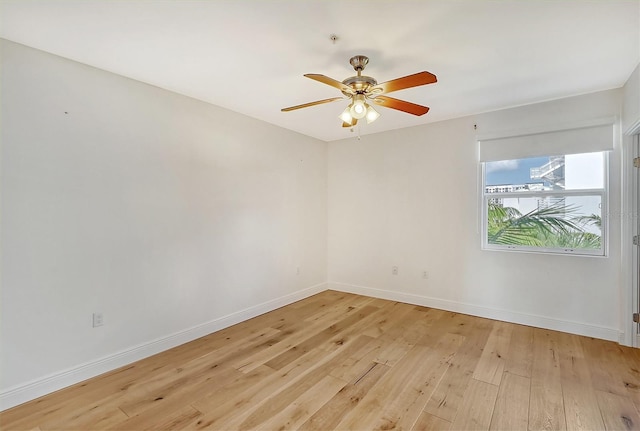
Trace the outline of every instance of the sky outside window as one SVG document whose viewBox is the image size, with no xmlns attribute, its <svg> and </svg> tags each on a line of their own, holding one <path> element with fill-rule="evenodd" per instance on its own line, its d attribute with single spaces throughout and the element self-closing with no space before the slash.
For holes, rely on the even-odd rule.
<svg viewBox="0 0 640 431">
<path fill-rule="evenodd" d="M 530 179 L 530 168 L 540 167 L 549 161 L 549 157 L 537 157 L 532 158 L 491 162 L 487 162 L 485 166 L 485 185 L 523 184 L 540 181 Z"/>
<path fill-rule="evenodd" d="M 542 167 L 550 161 L 550 157 L 535 157 L 522 159 L 487 162 L 485 166 L 485 186 L 504 185 L 512 185 L 544 182 L 546 187 L 551 186 L 548 182 L 541 179 L 532 179 L 530 175 L 530 169 Z M 603 179 L 604 175 L 604 155 L 600 152 L 594 153 L 576 154 L 564 156 L 566 162 L 564 176 L 566 180 L 566 190 L 572 190 L 604 187 Z"/>
</svg>

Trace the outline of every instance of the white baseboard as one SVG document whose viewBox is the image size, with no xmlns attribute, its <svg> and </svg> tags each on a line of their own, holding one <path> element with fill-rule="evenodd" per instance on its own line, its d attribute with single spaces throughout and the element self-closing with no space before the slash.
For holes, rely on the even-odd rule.
<svg viewBox="0 0 640 431">
<path fill-rule="evenodd" d="M 294 293 L 247 308 L 182 331 L 115 353 L 111 355 L 16 386 L 0 392 L 0 411 L 2 411 L 80 382 L 172 348 L 281 307 L 321 292 L 326 290 L 326 283 L 322 283 Z"/>
<path fill-rule="evenodd" d="M 541 316 L 485 307 L 464 303 L 393 291 L 329 281 L 328 288 L 334 290 L 401 302 L 418 305 L 485 318 L 547 329 L 618 342 L 619 338 L 619 329 L 603 327 Z"/>
</svg>

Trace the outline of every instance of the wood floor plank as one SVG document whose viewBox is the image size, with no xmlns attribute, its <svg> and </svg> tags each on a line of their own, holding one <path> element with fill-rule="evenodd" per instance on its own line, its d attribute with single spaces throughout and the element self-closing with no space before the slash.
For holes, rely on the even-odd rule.
<svg viewBox="0 0 640 431">
<path fill-rule="evenodd" d="M 530 378 L 515 374 L 504 372 L 499 389 L 489 429 L 493 431 L 517 431 L 521 430 L 526 431 L 528 426 L 530 387 Z"/>
<path fill-rule="evenodd" d="M 184 429 L 232 429 L 244 420 L 248 415 L 273 394 L 278 392 L 314 367 L 317 362 L 324 356 L 324 352 L 317 350 L 308 352 L 281 370 L 274 370 L 267 366 L 263 366 L 249 373 L 245 374 L 239 379 L 216 394 L 211 394 L 194 403 L 194 407 L 203 412 L 203 416 L 185 426 Z M 248 377 L 257 373 L 262 370 L 273 370 L 268 375 L 249 384 Z M 233 422 L 233 427 L 228 423 Z"/>
<path fill-rule="evenodd" d="M 171 414 L 164 417 L 160 420 L 155 421 L 141 430 L 148 431 L 171 431 L 183 428 L 187 424 L 192 422 L 202 416 L 201 412 L 188 405 L 176 411 Z"/>
<path fill-rule="evenodd" d="M 354 310 L 360 309 L 368 305 L 372 302 L 371 298 L 364 297 L 345 293 L 345 297 L 340 299 L 338 302 L 323 304 L 323 309 L 304 308 L 299 315 L 299 321 L 303 321 L 309 324 L 319 323 L 320 324 L 327 324 L 325 327 L 337 321 L 342 319 L 349 314 L 353 314 Z M 379 308 L 378 306 L 372 305 L 372 307 Z"/>
<path fill-rule="evenodd" d="M 498 387 L 492 384 L 477 380 L 472 379 L 469 383 L 459 410 L 456 415 L 451 428 L 454 430 L 488 430 L 490 426 L 493 411 L 498 393 Z"/>
<path fill-rule="evenodd" d="M 371 306 L 366 309 L 374 312 L 367 315 L 359 314 L 361 320 L 341 330 L 335 331 L 336 327 L 329 329 L 336 320 L 342 320 L 348 315 L 357 313 L 359 309 L 365 307 L 373 301 L 373 299 L 354 295 L 347 295 L 339 305 L 334 305 L 322 303 L 322 310 L 318 313 L 314 313 L 306 307 L 299 308 L 308 314 L 300 316 L 300 320 L 292 325 L 276 325 L 287 336 L 279 342 L 257 352 L 252 356 L 235 361 L 232 366 L 243 372 L 249 372 L 257 367 L 270 361 L 290 350 L 299 350 L 312 335 L 320 336 L 319 332 L 332 330 L 337 334 L 325 343 L 335 347 L 324 350 L 335 350 L 344 340 L 345 334 L 358 334 L 359 325 L 368 318 L 372 317 L 378 306 Z M 311 303 L 317 307 L 317 303 Z"/>
<path fill-rule="evenodd" d="M 373 429 L 389 429 L 390 425 L 398 429 L 408 430 L 412 428 L 441 379 L 452 363 L 452 359 L 455 355 L 466 338 L 457 334 L 446 333 L 441 338 L 440 342 L 423 357 L 421 367 L 416 369 L 413 378 L 398 395 L 393 397 L 384 407 L 381 412 L 381 418 Z"/>
<path fill-rule="evenodd" d="M 376 385 L 373 386 L 365 396 L 343 419 L 338 425 L 336 429 L 363 429 L 374 430 L 376 424 L 380 419 L 393 421 L 393 418 L 381 417 L 382 410 L 385 408 L 386 404 L 398 396 L 407 386 L 413 383 L 416 371 L 420 370 L 422 359 L 428 348 L 421 346 L 416 346 L 401 359 L 397 366 L 391 368 Z M 389 429 L 394 429 L 389 425 Z"/>
<path fill-rule="evenodd" d="M 562 357 L 570 357 L 577 358 L 581 359 L 585 357 L 584 349 L 580 341 L 581 337 L 571 334 L 560 332 L 554 331 L 554 336 L 560 353 Z"/>
<path fill-rule="evenodd" d="M 126 414 L 119 409 L 114 407 L 104 409 L 100 408 L 89 411 L 84 411 L 69 418 L 61 418 L 60 422 L 41 426 L 42 430 L 67 430 L 71 429 L 82 430 L 104 430 L 121 423 L 128 418 Z"/>
<path fill-rule="evenodd" d="M 562 393 L 567 430 L 595 430 L 604 429 L 604 425 L 591 379 L 591 374 L 581 345 L 578 337 L 567 334 L 558 334 L 560 338 L 565 340 L 559 346 Z"/>
<path fill-rule="evenodd" d="M 357 297 L 360 295 L 333 290 L 326 290 L 326 291 L 310 296 L 289 304 L 286 308 L 291 309 L 300 308 L 309 304 L 315 305 L 312 310 L 322 309 L 321 308 L 327 305 L 339 304 L 344 302 L 350 297 Z"/>
<path fill-rule="evenodd" d="M 504 370 L 506 372 L 524 377 L 530 378 L 533 359 L 533 328 L 528 326 L 518 325 L 513 325 L 510 341 L 505 363 Z"/>
<path fill-rule="evenodd" d="M 425 309 L 423 313 L 426 324 L 420 337 L 415 343 L 426 346 L 434 346 L 439 342 L 440 336 L 444 333 L 448 333 L 464 335 L 457 330 L 459 329 L 456 324 L 464 326 L 464 323 L 459 321 L 461 315 L 457 315 L 442 310 L 432 309 Z"/>
<path fill-rule="evenodd" d="M 313 335 L 265 363 L 265 365 L 275 369 L 280 369 L 293 361 L 312 349 L 317 348 L 331 339 L 332 337 L 348 328 L 351 325 L 361 320 L 378 309 L 375 307 L 368 306 L 356 311 L 335 323 L 329 326 L 324 330 Z"/>
<path fill-rule="evenodd" d="M 149 381 L 143 386 L 144 394 L 134 398 L 130 396 L 118 400 L 118 407 L 124 411 L 128 416 L 134 416 L 149 408 L 155 407 L 158 403 L 165 404 L 173 397 L 178 396 L 188 390 L 189 385 L 195 385 L 201 382 L 212 381 L 219 382 L 223 379 L 232 378 L 236 371 L 226 364 L 238 356 L 243 357 L 279 341 L 283 335 L 280 331 L 267 328 L 262 332 L 245 340 L 245 344 L 230 343 L 228 348 L 218 349 L 191 362 L 189 366 L 176 369 L 174 374 L 164 375 Z"/>
<path fill-rule="evenodd" d="M 265 420 L 275 415 L 285 408 L 292 397 L 296 398 L 316 384 L 336 366 L 357 350 L 370 341 L 370 337 L 362 336 L 346 344 L 339 350 L 328 355 L 318 348 L 306 353 L 277 372 L 232 398 L 226 400 L 212 411 L 208 412 L 191 428 L 196 429 L 236 429 L 242 424 L 249 429 L 259 425 L 258 420 Z"/>
<path fill-rule="evenodd" d="M 559 349 L 556 332 L 547 330 L 538 329 L 534 331 L 534 346 L 531 385 L 529 416 L 529 430 L 566 430 L 566 422 L 562 392 Z"/>
<path fill-rule="evenodd" d="M 284 410 L 291 402 L 291 400 L 297 398 L 318 384 L 325 376 L 330 375 L 332 370 L 346 358 L 363 345 L 368 343 L 369 337 L 361 337 L 342 346 L 340 350 L 333 352 L 330 357 L 325 358 L 316 366 L 309 370 L 276 393 L 271 393 L 269 397 L 258 405 L 240 424 L 245 429 L 250 429 L 258 426 L 265 421 Z M 225 426 L 230 428 L 235 428 L 235 420 Z M 343 385 L 347 385 L 345 381 Z"/>
<path fill-rule="evenodd" d="M 248 418 L 252 425 L 241 423 L 237 430 L 242 431 L 251 429 L 272 430 L 281 430 L 296 429 L 306 421 L 341 390 L 347 383 L 330 375 L 326 375 L 316 384 L 299 396 L 295 398 L 291 398 L 286 407 L 274 415 L 263 419 L 259 417 Z"/>
<path fill-rule="evenodd" d="M 231 399 L 235 399 L 242 393 L 251 388 L 256 388 L 260 384 L 270 378 L 273 378 L 277 371 L 265 366 L 261 366 L 247 373 L 236 374 L 238 375 L 225 384 L 219 384 L 215 391 L 200 398 L 191 404 L 196 410 L 207 413 L 213 413 Z"/>
<path fill-rule="evenodd" d="M 475 368 L 479 360 L 492 328 L 492 322 L 482 319 L 473 326 L 473 319 L 459 314 L 449 318 L 450 328 L 465 336 L 465 342 L 452 359 L 452 363 L 439 383 L 436 389 L 428 401 L 424 411 L 452 423 L 461 404 Z"/>
<path fill-rule="evenodd" d="M 423 312 L 416 310 L 409 310 L 397 324 L 392 326 L 382 335 L 379 338 L 384 345 L 384 348 L 380 349 L 375 361 L 390 366 L 395 365 L 420 339 L 426 328 L 426 319 Z"/>
<path fill-rule="evenodd" d="M 480 358 L 473 374 L 474 379 L 497 385 L 499 385 L 502 377 L 510 342 L 512 327 L 514 325 L 496 321 Z"/>
<path fill-rule="evenodd" d="M 415 345 L 420 341 L 432 324 L 433 320 L 429 318 L 429 309 L 423 310 L 417 307 L 414 307 L 406 313 L 403 312 L 401 318 L 397 319 L 398 323 L 392 326 L 385 332 L 383 336 L 395 339 L 400 339 L 405 343 L 409 345 Z M 438 336 L 443 335 L 440 332 Z"/>
<path fill-rule="evenodd" d="M 284 429 L 322 430 L 337 429 L 390 429 L 403 430 L 488 429 L 618 430 L 638 429 L 640 400 L 640 353 L 616 343 L 453 313 L 447 311 L 333 291 L 326 291 L 55 393 L 0 413 L 1 430 L 120 430 L 211 429 L 215 430 Z"/>
<path fill-rule="evenodd" d="M 626 371 L 625 375 L 632 377 L 625 383 L 630 397 L 634 403 L 638 411 L 640 412 L 640 383 L 638 383 L 640 380 L 640 349 L 634 349 L 629 347 L 625 347 L 621 349 Z"/>
<path fill-rule="evenodd" d="M 414 307 L 407 312 L 402 310 L 400 316 L 394 319 L 399 323 L 389 326 L 382 336 L 394 340 L 399 340 L 408 345 L 422 344 L 427 345 L 424 341 L 428 335 L 433 335 L 430 339 L 432 344 L 439 342 L 442 334 L 450 331 L 443 330 L 439 325 L 441 317 L 449 314 L 440 310 L 422 307 Z"/>
<path fill-rule="evenodd" d="M 389 302 L 385 308 L 384 306 L 385 313 L 376 315 L 379 316 L 378 320 L 374 322 L 370 325 L 362 332 L 363 334 L 374 338 L 378 337 L 386 332 L 401 320 L 403 319 L 404 315 L 409 313 L 414 307 L 408 304 L 397 302 Z"/>
<path fill-rule="evenodd" d="M 598 389 L 629 397 L 634 403 L 639 410 L 640 408 L 640 361 L 632 359 L 633 355 L 629 353 L 630 348 L 611 342 L 603 340 L 590 339 L 584 342 L 591 345 L 589 352 L 593 355 L 597 350 L 597 362 L 594 361 L 594 365 L 597 363 L 599 368 L 592 370 L 592 376 L 595 375 L 599 378 L 609 378 L 608 385 L 601 385 L 602 381 L 598 382 Z"/>
<path fill-rule="evenodd" d="M 605 428 L 594 390 L 589 386 L 571 381 L 563 381 L 562 385 L 563 395 L 563 400 L 567 430 L 572 431 L 572 430 L 581 431 L 600 430 Z"/>
<path fill-rule="evenodd" d="M 378 356 L 378 352 L 386 346 L 388 342 L 379 338 L 373 338 L 369 337 L 369 341 L 339 364 L 331 371 L 331 375 L 346 381 L 350 381 L 361 376 L 362 374 L 362 370 L 368 369 Z"/>
<path fill-rule="evenodd" d="M 605 425 L 606 430 L 611 431 L 620 431 L 640 430 L 640 415 L 629 398 L 615 394 L 601 391 L 595 391 Z"/>
<path fill-rule="evenodd" d="M 615 366 L 615 363 L 618 359 L 617 351 L 612 352 L 610 342 L 589 338 L 582 338 L 581 343 L 584 349 L 585 354 L 589 359 L 592 382 L 595 390 L 612 393 L 622 396 L 628 396 L 628 391 L 623 376 L 617 373 L 621 369 Z"/>
<path fill-rule="evenodd" d="M 129 417 L 120 423 L 110 428 L 116 430 L 123 429 L 137 429 L 170 421 L 184 406 L 189 405 L 202 398 L 214 392 L 228 382 L 238 377 L 241 373 L 234 369 L 229 367 L 223 367 L 219 372 L 214 375 L 202 377 L 189 383 L 177 384 L 168 390 L 162 397 L 158 397 L 138 413 Z M 140 399 L 145 403 L 148 399 L 147 397 Z"/>
<path fill-rule="evenodd" d="M 418 419 L 414 425 L 411 429 L 413 431 L 450 431 L 452 423 L 443 419 L 425 412 L 422 412 Z"/>
<path fill-rule="evenodd" d="M 419 345 L 414 346 L 369 392 L 359 404 L 338 424 L 338 428 L 353 429 L 360 427 L 364 429 L 410 429 L 418 418 L 431 394 L 450 365 L 451 359 L 456 353 L 465 338 L 454 334 L 444 334 L 437 348 L 433 349 Z"/>
<path fill-rule="evenodd" d="M 338 349 L 339 347 L 350 339 L 366 333 L 368 328 L 370 328 L 382 317 L 393 321 L 396 320 L 396 316 L 389 314 L 389 310 L 384 307 L 379 307 L 374 312 L 370 313 L 348 327 L 336 334 L 323 345 L 318 347 L 328 352 Z M 387 345 L 388 338 L 382 343 Z M 386 332 L 383 336 L 377 338 L 381 338 L 387 334 Z"/>
<path fill-rule="evenodd" d="M 344 417 L 347 413 L 353 409 L 379 380 L 383 376 L 387 373 L 390 367 L 376 362 L 369 362 L 365 368 L 359 368 L 356 376 L 341 390 L 297 429 L 304 431 L 313 430 L 322 431 L 336 429 L 338 424 Z"/>
<path fill-rule="evenodd" d="M 303 320 L 293 326 L 287 328 L 284 332 L 285 337 L 271 345 L 257 351 L 251 355 L 241 357 L 229 364 L 236 369 L 245 373 L 249 372 L 291 349 L 309 338 L 311 334 L 316 334 L 326 329 L 327 325 L 324 321 L 309 323 Z"/>
</svg>

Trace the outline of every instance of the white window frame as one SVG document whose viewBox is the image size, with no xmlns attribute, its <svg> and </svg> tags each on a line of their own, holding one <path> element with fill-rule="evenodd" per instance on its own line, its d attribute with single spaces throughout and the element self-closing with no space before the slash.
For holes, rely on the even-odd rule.
<svg viewBox="0 0 640 431">
<path fill-rule="evenodd" d="M 607 257 L 609 253 L 608 241 L 609 225 L 608 209 L 609 205 L 609 151 L 602 151 L 604 167 L 603 172 L 603 189 L 557 190 L 549 190 L 528 192 L 524 191 L 500 193 L 486 193 L 486 175 L 485 168 L 486 162 L 481 162 L 481 193 L 482 201 L 481 205 L 482 249 L 492 251 L 504 251 L 584 256 Z M 490 199 L 501 198 L 521 198 L 570 197 L 573 196 L 601 196 L 601 249 L 552 248 L 511 245 L 488 244 L 488 204 Z"/>
<path fill-rule="evenodd" d="M 486 250 L 510 251 L 588 256 L 608 256 L 609 248 L 609 154 L 614 148 L 619 136 L 617 117 L 603 117 L 554 125 L 538 126 L 524 130 L 513 130 L 477 136 L 479 171 L 479 203 L 480 217 L 481 249 Z M 487 221 L 488 199 L 504 197 L 527 197 L 525 193 L 535 197 L 589 194 L 601 195 L 601 215 L 602 219 L 601 234 L 601 249 L 597 250 L 548 248 L 520 246 L 507 246 L 488 244 L 487 231 Z M 490 197 L 485 196 L 485 163 L 504 160 L 527 159 L 525 158 L 588 153 L 604 152 L 603 189 L 587 190 L 552 191 L 501 193 L 491 193 Z"/>
</svg>

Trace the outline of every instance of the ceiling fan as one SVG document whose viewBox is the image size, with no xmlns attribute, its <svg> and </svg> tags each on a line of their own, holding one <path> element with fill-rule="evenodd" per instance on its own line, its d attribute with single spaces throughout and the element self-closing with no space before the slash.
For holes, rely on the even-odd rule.
<svg viewBox="0 0 640 431">
<path fill-rule="evenodd" d="M 368 124 L 376 120 L 381 115 L 368 102 L 384 107 L 393 109 L 419 116 L 423 115 L 429 111 L 428 107 L 389 97 L 384 95 L 391 92 L 437 82 L 436 76 L 428 72 L 424 71 L 378 84 L 374 78 L 361 75 L 369 61 L 368 57 L 360 54 L 351 58 L 350 62 L 357 74 L 341 82 L 321 74 L 305 74 L 304 76 L 339 89 L 351 102 L 339 117 L 343 121 L 342 126 L 347 127 L 355 126 L 359 120 L 365 118 Z M 323 104 L 345 99 L 345 97 L 335 97 L 284 108 L 280 111 L 287 112 L 316 105 Z"/>
</svg>

